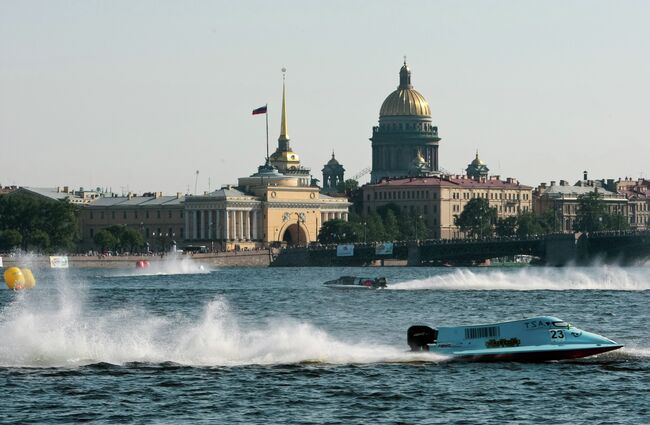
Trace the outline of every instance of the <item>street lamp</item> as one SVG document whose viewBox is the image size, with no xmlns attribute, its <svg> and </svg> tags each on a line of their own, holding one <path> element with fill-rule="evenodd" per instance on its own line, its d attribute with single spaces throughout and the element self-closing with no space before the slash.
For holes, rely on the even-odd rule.
<svg viewBox="0 0 650 425">
<path fill-rule="evenodd" d="M 418 238 L 418 221 L 422 219 L 422 215 L 418 215 L 416 218 L 415 225 L 415 239 L 417 242 Z"/>
<path fill-rule="evenodd" d="M 297 246 L 300 246 L 300 225 L 301 221 L 303 223 L 305 222 L 305 218 L 304 213 L 300 213 L 296 212 L 293 214 L 296 214 L 297 218 Z"/>
<path fill-rule="evenodd" d="M 213 227 L 214 223 L 210 220 L 209 225 L 209 238 L 211 242 L 211 252 L 214 252 L 214 248 L 215 230 L 217 229 L 213 229 Z"/>
</svg>

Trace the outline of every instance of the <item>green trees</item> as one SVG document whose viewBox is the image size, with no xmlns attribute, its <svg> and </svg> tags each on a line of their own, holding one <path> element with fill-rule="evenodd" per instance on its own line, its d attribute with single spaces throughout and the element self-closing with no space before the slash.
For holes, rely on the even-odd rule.
<svg viewBox="0 0 650 425">
<path fill-rule="evenodd" d="M 493 225 L 496 223 L 497 213 L 495 208 L 491 208 L 487 199 L 481 198 L 474 198 L 469 201 L 459 216 L 455 218 L 455 223 L 460 229 L 463 232 L 470 237 L 484 237 L 493 235 Z"/>
<path fill-rule="evenodd" d="M 73 248 L 78 238 L 78 210 L 76 206 L 66 201 L 57 201 L 44 199 L 17 193 L 0 197 L 0 249 L 6 250 L 19 247 L 25 250 L 34 250 L 44 252 L 67 251 Z"/>
<path fill-rule="evenodd" d="M 107 228 L 99 230 L 93 238 L 96 245 L 103 251 L 112 250 L 133 252 L 143 247 L 145 243 L 144 238 L 141 233 L 131 228 L 124 226 L 111 226 Z"/>
<path fill-rule="evenodd" d="M 518 224 L 518 217 L 514 216 L 510 216 L 503 218 L 499 218 L 496 223 L 496 235 L 502 237 L 508 237 L 515 236 L 517 232 Z"/>
<path fill-rule="evenodd" d="M 331 220 L 324 223 L 319 234 L 319 242 L 324 243 L 355 242 L 373 242 L 422 239 L 430 237 L 431 232 L 423 217 L 409 212 L 402 212 L 396 204 L 387 204 L 370 213 L 364 217 L 351 213 L 348 222 L 340 220 Z"/>
<path fill-rule="evenodd" d="M 604 230 L 627 230 L 629 227 L 629 223 L 625 216 L 621 214 L 612 214 L 608 212 L 604 201 L 602 195 L 596 192 L 591 192 L 578 196 L 578 204 L 576 214 L 576 219 L 573 226 L 574 231 L 589 232 Z"/>
<path fill-rule="evenodd" d="M 575 231 L 586 232 L 596 231 L 604 229 L 603 217 L 606 215 L 605 205 L 601 200 L 601 196 L 596 192 L 591 192 L 578 197 L 578 204 L 576 214 L 576 219 L 573 226 Z"/>
<path fill-rule="evenodd" d="M 519 237 L 524 237 L 540 235 L 548 233 L 550 229 L 545 223 L 544 217 L 540 217 L 529 211 L 527 211 L 520 214 L 517 218 L 516 235 Z"/>
<path fill-rule="evenodd" d="M 323 223 L 319 235 L 319 242 L 326 244 L 338 243 L 360 242 L 359 235 L 363 238 L 363 229 L 359 222 L 346 222 L 345 220 L 331 220 Z"/>
<path fill-rule="evenodd" d="M 117 238 L 111 232 L 106 229 L 101 229 L 95 234 L 94 239 L 95 244 L 99 247 L 102 252 L 110 250 L 116 249 L 117 245 Z"/>
<path fill-rule="evenodd" d="M 21 245 L 22 240 L 22 236 L 17 230 L 13 229 L 6 230 L 0 231 L 0 251 L 8 251 L 12 249 Z"/>
<path fill-rule="evenodd" d="M 344 181 L 337 184 L 336 189 L 339 193 L 344 193 L 348 195 L 348 196 L 359 188 L 359 184 L 358 181 L 352 179 L 348 179 Z"/>
</svg>

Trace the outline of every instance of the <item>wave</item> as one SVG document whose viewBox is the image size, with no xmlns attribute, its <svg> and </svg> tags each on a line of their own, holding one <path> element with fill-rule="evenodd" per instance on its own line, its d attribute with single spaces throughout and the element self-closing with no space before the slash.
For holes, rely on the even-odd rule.
<svg viewBox="0 0 650 425">
<path fill-rule="evenodd" d="M 598 290 L 621 291 L 639 291 L 650 290 L 650 274 L 646 268 L 629 268 L 604 266 L 585 268 L 572 267 L 566 268 L 536 268 L 532 267 L 508 271 L 498 270 L 483 270 L 457 269 L 451 272 L 422 279 L 413 280 L 389 285 L 387 289 L 394 290 L 503 290 L 516 291 L 539 290 Z"/>
<path fill-rule="evenodd" d="M 631 359 L 646 359 L 650 358 L 650 347 L 630 346 L 626 346 L 619 350 L 611 353 L 612 356 L 618 356 L 622 358 Z"/>
<path fill-rule="evenodd" d="M 223 297 L 216 298 L 205 305 L 201 318 L 193 320 L 180 315 L 166 316 L 156 315 L 137 308 L 116 309 L 103 312 L 87 312 L 79 298 L 63 293 L 58 304 L 49 309 L 37 302 L 31 302 L 26 293 L 20 295 L 0 312 L 0 367 L 74 367 L 100 363 L 120 365 L 130 363 L 172 363 L 191 366 L 223 366 L 268 365 L 309 363 L 342 364 L 432 362 L 443 361 L 444 357 L 429 353 L 410 353 L 401 348 L 361 342 L 351 343 L 339 339 L 308 323 L 285 319 L 272 320 L 254 329 L 244 328 Z"/>
<path fill-rule="evenodd" d="M 185 274 L 207 274 L 214 270 L 203 265 L 189 258 L 180 258 L 171 254 L 161 260 L 157 260 L 151 261 L 149 266 L 145 268 L 136 268 L 134 263 L 132 269 L 127 271 L 123 270 L 110 275 L 112 277 L 154 276 L 174 275 Z"/>
</svg>

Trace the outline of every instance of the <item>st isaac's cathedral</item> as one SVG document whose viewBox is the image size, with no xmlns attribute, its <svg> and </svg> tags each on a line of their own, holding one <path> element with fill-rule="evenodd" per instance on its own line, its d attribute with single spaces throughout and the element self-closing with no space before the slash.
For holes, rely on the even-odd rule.
<svg viewBox="0 0 650 425">
<path fill-rule="evenodd" d="M 438 145 L 440 140 L 437 127 L 432 125 L 431 111 L 427 101 L 413 86 L 411 82 L 411 71 L 405 60 L 399 72 L 399 86 L 386 98 L 381 107 L 378 126 L 373 127 L 371 140 L 372 144 L 372 162 L 371 183 L 375 183 L 385 178 L 407 177 L 414 161 L 423 162 L 427 171 L 432 174 L 437 173 L 439 168 L 438 157 Z"/>
</svg>

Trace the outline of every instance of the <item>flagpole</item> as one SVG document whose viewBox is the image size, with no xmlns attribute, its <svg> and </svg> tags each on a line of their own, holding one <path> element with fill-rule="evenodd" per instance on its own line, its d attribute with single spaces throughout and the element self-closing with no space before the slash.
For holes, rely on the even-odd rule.
<svg viewBox="0 0 650 425">
<path fill-rule="evenodd" d="M 268 104 L 266 104 L 266 110 L 265 114 L 266 118 L 266 148 L 267 158 L 266 156 L 267 164 L 268 164 L 270 159 L 269 156 L 269 140 L 268 121 Z"/>
</svg>

